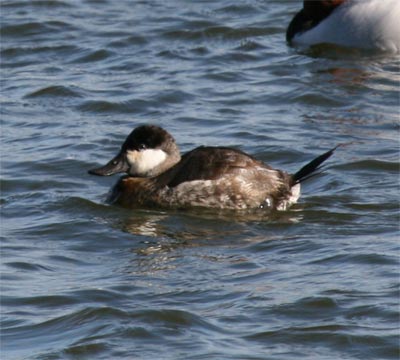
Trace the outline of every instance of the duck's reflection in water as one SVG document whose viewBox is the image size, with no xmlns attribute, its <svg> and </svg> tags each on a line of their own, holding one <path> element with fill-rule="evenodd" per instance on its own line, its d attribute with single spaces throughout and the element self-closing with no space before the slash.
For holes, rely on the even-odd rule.
<svg viewBox="0 0 400 360">
<path fill-rule="evenodd" d="M 131 255 L 119 270 L 134 276 L 146 274 L 151 276 L 157 273 L 161 278 L 172 270 L 183 271 L 189 262 L 192 262 L 194 258 L 202 262 L 210 262 L 210 266 L 218 261 L 233 263 L 252 261 L 243 256 L 242 252 L 237 253 L 234 249 L 261 244 L 265 242 L 291 237 L 295 226 L 302 220 L 303 212 L 298 204 L 289 211 L 282 212 L 241 214 L 237 212 L 193 211 L 188 212 L 178 211 L 170 211 L 166 212 L 151 210 L 131 210 L 114 226 L 127 233 L 132 234 L 133 243 L 130 249 Z M 216 245 L 218 249 L 210 250 Z M 233 251 L 224 251 L 228 248 Z"/>
<path fill-rule="evenodd" d="M 269 226 L 274 234 L 276 228 L 300 222 L 302 218 L 302 212 L 295 209 L 286 212 L 275 212 L 255 211 L 244 213 L 224 211 L 220 212 L 205 210 L 197 210 L 188 212 L 174 211 L 165 212 L 144 210 L 136 210 L 132 212 L 132 216 L 125 218 L 119 225 L 124 232 L 145 237 L 145 247 L 135 250 L 138 254 L 149 255 L 159 252 L 168 252 L 179 247 L 192 247 L 216 244 L 220 246 L 229 246 L 238 243 L 260 241 L 266 241 L 269 232 L 258 231 Z"/>
</svg>

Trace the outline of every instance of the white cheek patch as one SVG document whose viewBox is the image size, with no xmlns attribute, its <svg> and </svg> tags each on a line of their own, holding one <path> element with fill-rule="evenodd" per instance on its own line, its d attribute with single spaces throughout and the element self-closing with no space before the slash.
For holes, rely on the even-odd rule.
<svg viewBox="0 0 400 360">
<path fill-rule="evenodd" d="M 130 171 L 128 172 L 132 175 L 145 176 L 166 160 L 167 154 L 163 150 L 157 149 L 147 149 L 140 151 L 127 151 L 127 160 L 130 166 Z"/>
</svg>

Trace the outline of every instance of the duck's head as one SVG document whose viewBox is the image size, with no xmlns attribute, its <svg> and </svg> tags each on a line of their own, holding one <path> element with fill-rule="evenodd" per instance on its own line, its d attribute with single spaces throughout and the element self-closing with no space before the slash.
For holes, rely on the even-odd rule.
<svg viewBox="0 0 400 360">
<path fill-rule="evenodd" d="M 143 125 L 134 129 L 129 135 L 123 144 L 118 154 L 110 161 L 105 165 L 99 168 L 89 170 L 89 174 L 103 176 L 109 176 L 118 173 L 126 173 L 131 176 L 140 177 L 151 177 L 159 175 L 177 163 L 180 159 L 180 153 L 173 137 L 166 131 L 160 127 L 152 125 Z"/>
</svg>

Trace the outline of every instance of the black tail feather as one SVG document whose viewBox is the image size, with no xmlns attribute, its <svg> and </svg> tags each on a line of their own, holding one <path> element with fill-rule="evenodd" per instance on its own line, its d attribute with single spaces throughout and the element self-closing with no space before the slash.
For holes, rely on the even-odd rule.
<svg viewBox="0 0 400 360">
<path fill-rule="evenodd" d="M 337 145 L 337 146 L 325 153 L 319 156 L 304 166 L 292 176 L 293 181 L 293 185 L 294 184 L 300 183 L 316 175 L 314 172 L 318 169 L 320 169 L 320 165 L 332 155 L 339 145 Z"/>
</svg>

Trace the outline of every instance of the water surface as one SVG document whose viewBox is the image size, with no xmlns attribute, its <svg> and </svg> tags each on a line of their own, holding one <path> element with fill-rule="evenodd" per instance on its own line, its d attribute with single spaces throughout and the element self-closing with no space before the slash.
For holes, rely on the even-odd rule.
<svg viewBox="0 0 400 360">
<path fill-rule="evenodd" d="M 301 1 L 205 1 L 190 3 L 183 1 L 98 1 L 3 1 L 1 5 L 1 202 L 2 206 L 1 301 L 1 357 L 5 359 L 377 359 L 399 359 L 399 57 L 389 54 L 374 54 L 323 46 L 305 52 L 287 47 L 284 38 L 286 27 Z M 107 205 L 103 200 L 116 178 L 92 178 L 86 171 L 111 159 L 132 127 L 148 122 L 166 127 L 175 137 L 183 152 L 200 145 L 224 145 L 239 148 L 278 168 L 293 172 L 314 157 L 340 143 L 345 143 L 328 162 L 324 172 L 304 185 L 301 202 L 289 211 L 258 218 L 203 212 L 133 211 Z"/>
</svg>

